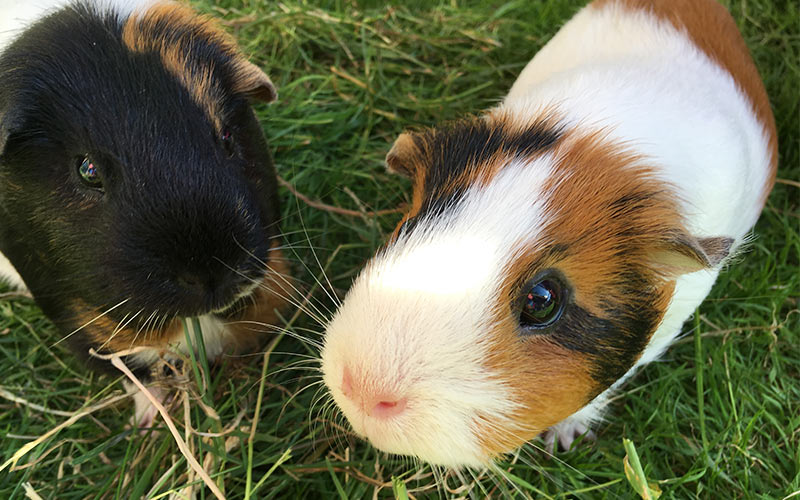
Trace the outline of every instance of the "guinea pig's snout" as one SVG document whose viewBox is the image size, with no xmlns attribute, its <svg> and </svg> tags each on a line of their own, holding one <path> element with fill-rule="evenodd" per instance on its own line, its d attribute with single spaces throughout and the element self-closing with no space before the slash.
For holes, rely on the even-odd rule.
<svg viewBox="0 0 800 500">
<path fill-rule="evenodd" d="M 226 295 L 225 290 L 231 286 L 223 282 L 228 280 L 222 280 L 210 273 L 202 273 L 184 272 L 177 275 L 175 281 L 182 289 L 191 294 L 195 294 L 200 296 L 209 295 L 213 296 L 220 295 Z"/>
<path fill-rule="evenodd" d="M 345 366 L 343 370 L 341 388 L 343 395 L 364 412 L 367 416 L 380 420 L 394 418 L 404 413 L 408 404 L 408 398 L 394 391 L 388 390 L 377 390 L 365 381 L 355 378 L 349 368 Z"/>
</svg>

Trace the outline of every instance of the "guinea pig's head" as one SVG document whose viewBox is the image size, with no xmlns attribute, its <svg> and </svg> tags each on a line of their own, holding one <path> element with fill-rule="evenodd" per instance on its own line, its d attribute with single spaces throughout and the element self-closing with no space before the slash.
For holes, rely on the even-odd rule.
<svg viewBox="0 0 800 500">
<path fill-rule="evenodd" d="M 582 132 L 546 119 L 531 121 L 498 110 L 485 117 L 464 121 L 445 128 L 400 136 L 386 159 L 390 169 L 409 175 L 414 183 L 412 206 L 390 239 L 361 272 L 327 328 L 322 356 L 323 380 L 355 431 L 383 451 L 414 456 L 434 464 L 456 467 L 485 465 L 502 453 L 508 453 L 587 404 L 626 373 L 637 361 L 669 305 L 676 276 L 713 266 L 728 248 L 722 239 L 696 240 L 685 231 L 672 189 L 658 179 L 646 162 L 599 132 Z"/>
<path fill-rule="evenodd" d="M 68 332 L 85 325 L 82 342 L 114 349 L 129 348 L 134 340 L 152 342 L 167 319 L 223 312 L 264 280 L 278 215 L 274 169 L 263 134 L 249 100 L 273 101 L 277 94 L 269 78 L 240 54 L 232 41 L 212 22 L 173 2 L 156 2 L 130 15 L 79 3 L 54 13 L 27 29 L 0 57 L 0 249 L 11 261 L 47 315 Z"/>
</svg>

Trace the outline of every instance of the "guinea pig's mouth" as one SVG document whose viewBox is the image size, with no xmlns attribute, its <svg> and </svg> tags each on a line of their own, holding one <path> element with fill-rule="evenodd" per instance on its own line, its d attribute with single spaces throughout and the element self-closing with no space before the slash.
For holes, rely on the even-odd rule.
<svg viewBox="0 0 800 500">
<path fill-rule="evenodd" d="M 430 393 L 427 389 L 437 386 L 424 378 L 415 377 L 408 383 L 395 379 L 393 384 L 384 377 L 384 384 L 378 389 L 372 384 L 383 377 L 374 373 L 365 373 L 357 368 L 358 363 L 345 363 L 329 349 L 322 354 L 324 381 L 333 399 L 348 421 L 353 431 L 380 450 L 389 453 L 413 457 L 431 464 L 458 469 L 464 467 L 480 468 L 491 462 L 492 458 L 485 453 L 478 437 L 474 432 L 477 413 L 474 407 L 461 401 L 447 390 Z M 426 390 L 414 389 L 417 384 L 422 384 Z"/>
</svg>

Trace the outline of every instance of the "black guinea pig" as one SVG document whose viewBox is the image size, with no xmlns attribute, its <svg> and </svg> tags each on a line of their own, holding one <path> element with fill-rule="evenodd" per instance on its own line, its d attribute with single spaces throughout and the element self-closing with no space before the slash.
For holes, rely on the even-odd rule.
<svg viewBox="0 0 800 500">
<path fill-rule="evenodd" d="M 230 37 L 208 19 L 172 1 L 135 0 L 37 0 L 0 5 L 0 252 L 0 277 L 28 291 L 73 347 L 95 370 L 115 370 L 109 364 L 88 356 L 90 348 L 105 354 L 141 347 L 147 348 L 122 359 L 141 379 L 152 382 L 157 362 L 168 350 L 186 350 L 182 319 L 198 318 L 210 359 L 230 348 L 250 344 L 256 335 L 243 324 L 274 322 L 276 309 L 286 304 L 280 289 L 287 273 L 278 243 L 279 210 L 274 167 L 263 132 L 249 103 L 253 99 L 270 102 L 276 99 L 276 88 L 264 72 L 244 58 Z M 144 398 L 137 397 L 137 414 L 145 426 L 155 413 L 145 415 Z"/>
</svg>

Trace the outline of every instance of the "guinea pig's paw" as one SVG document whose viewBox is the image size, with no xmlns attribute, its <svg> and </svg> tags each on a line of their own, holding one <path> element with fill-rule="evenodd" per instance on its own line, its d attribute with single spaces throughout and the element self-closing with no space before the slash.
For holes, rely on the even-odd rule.
<svg viewBox="0 0 800 500">
<path fill-rule="evenodd" d="M 168 379 L 171 377 L 177 378 L 183 376 L 184 361 L 180 358 L 163 358 L 159 367 L 153 375 L 155 378 L 164 379 Z"/>
<path fill-rule="evenodd" d="M 142 391 L 136 389 L 133 395 L 134 403 L 134 413 L 131 419 L 130 424 L 132 428 L 138 428 L 141 432 L 154 426 L 155 419 L 158 414 L 158 409 Z M 163 405 L 167 404 L 170 392 L 162 388 L 150 385 L 147 389 L 153 397 Z"/>
<path fill-rule="evenodd" d="M 580 420 L 575 420 L 567 419 L 546 430 L 541 436 L 545 443 L 545 448 L 550 454 L 555 453 L 556 449 L 556 441 L 560 449 L 565 451 L 570 450 L 575 440 L 581 437 L 585 440 L 589 440 L 594 441 L 596 437 L 593 431 L 590 430 L 587 423 Z"/>
</svg>

